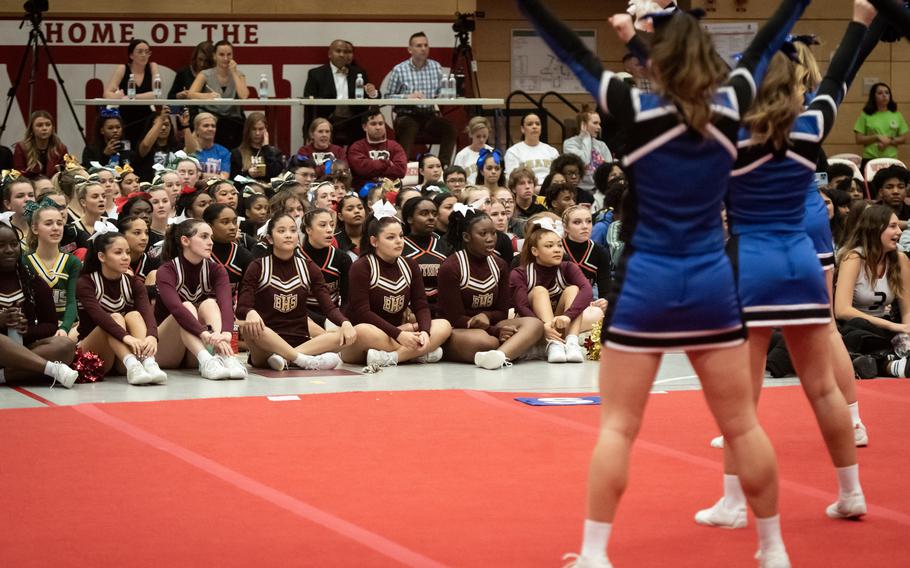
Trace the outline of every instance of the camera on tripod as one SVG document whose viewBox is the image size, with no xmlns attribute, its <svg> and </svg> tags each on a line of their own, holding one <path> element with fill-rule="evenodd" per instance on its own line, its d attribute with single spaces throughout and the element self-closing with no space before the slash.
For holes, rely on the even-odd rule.
<svg viewBox="0 0 910 568">
<path fill-rule="evenodd" d="M 477 12 L 465 13 L 455 12 L 455 21 L 453 24 L 452 28 L 455 33 L 460 35 L 467 34 L 476 30 L 476 18 L 483 18 L 486 14 L 483 12 Z"/>
<path fill-rule="evenodd" d="M 28 0 L 23 4 L 23 8 L 26 12 L 27 16 L 35 15 L 39 15 L 49 9 L 49 0 Z"/>
</svg>

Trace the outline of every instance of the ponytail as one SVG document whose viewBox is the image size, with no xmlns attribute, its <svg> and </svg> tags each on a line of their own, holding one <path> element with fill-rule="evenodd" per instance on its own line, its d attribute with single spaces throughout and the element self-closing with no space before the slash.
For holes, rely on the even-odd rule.
<svg viewBox="0 0 910 568">
<path fill-rule="evenodd" d="M 190 238 L 196 234 L 199 225 L 205 224 L 204 221 L 196 219 L 188 219 L 179 223 L 173 224 L 168 227 L 165 237 L 162 252 L 162 260 L 166 261 L 178 258 L 182 254 L 183 248 L 181 240 L 184 236 Z"/>
</svg>

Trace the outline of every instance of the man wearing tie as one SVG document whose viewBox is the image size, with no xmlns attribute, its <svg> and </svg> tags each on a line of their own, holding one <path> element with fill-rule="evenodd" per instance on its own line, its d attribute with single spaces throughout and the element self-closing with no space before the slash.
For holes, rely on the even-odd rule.
<svg viewBox="0 0 910 568">
<path fill-rule="evenodd" d="M 381 95 L 374 85 L 369 83 L 366 71 L 353 63 L 354 44 L 346 40 L 336 39 L 330 45 L 328 51 L 329 63 L 310 70 L 306 81 L 303 98 L 355 99 L 355 82 L 359 73 L 362 77 L 364 82 L 364 93 L 366 98 L 377 98 Z M 304 133 L 308 132 L 309 124 L 317 117 L 327 118 L 333 124 L 333 142 L 344 147 L 365 136 L 361 124 L 361 115 L 367 107 L 354 107 L 341 105 L 336 107 L 324 106 L 304 106 Z"/>
</svg>

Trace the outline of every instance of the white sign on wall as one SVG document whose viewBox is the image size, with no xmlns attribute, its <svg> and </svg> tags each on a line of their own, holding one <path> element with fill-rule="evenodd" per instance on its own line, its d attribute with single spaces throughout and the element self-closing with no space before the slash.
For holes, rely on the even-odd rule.
<svg viewBox="0 0 910 568">
<path fill-rule="evenodd" d="M 511 40 L 511 90 L 522 90 L 528 92 L 541 93 L 553 90 L 562 93 L 585 93 L 586 91 L 574 74 L 548 47 L 534 30 L 513 29 Z M 591 51 L 596 53 L 596 30 L 577 30 L 578 35 L 582 41 Z"/>
<path fill-rule="evenodd" d="M 730 67 L 734 67 L 738 64 L 734 56 L 743 53 L 754 38 L 758 29 L 758 23 L 751 22 L 749 23 L 702 23 L 702 27 L 711 34 L 716 51 Z"/>
</svg>

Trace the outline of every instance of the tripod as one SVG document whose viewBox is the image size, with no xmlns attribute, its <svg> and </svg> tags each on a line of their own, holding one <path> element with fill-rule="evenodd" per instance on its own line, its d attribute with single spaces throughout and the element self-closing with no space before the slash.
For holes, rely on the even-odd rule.
<svg viewBox="0 0 910 568">
<path fill-rule="evenodd" d="M 464 97 L 471 98 L 480 97 L 480 92 L 476 69 L 476 65 L 471 45 L 466 31 L 456 33 L 456 43 L 454 50 L 451 67 L 451 73 L 456 77 L 456 81 L 461 80 L 460 91 Z"/>
<path fill-rule="evenodd" d="M 22 59 L 19 65 L 15 78 L 7 95 L 7 101 L 3 121 L 0 125 L 0 139 L 6 130 L 9 116 L 14 104 L 17 91 L 21 83 L 27 62 L 31 54 L 31 64 L 29 72 L 28 109 L 28 115 L 31 116 L 39 55 L 39 47 L 43 47 L 44 52 L 59 84 L 83 141 L 85 141 L 85 133 L 64 84 L 63 80 L 53 59 L 45 37 L 40 27 L 42 16 L 41 12 L 28 12 L 23 18 L 20 24 L 20 29 L 28 22 L 31 26 L 29 37 L 24 49 Z"/>
</svg>

